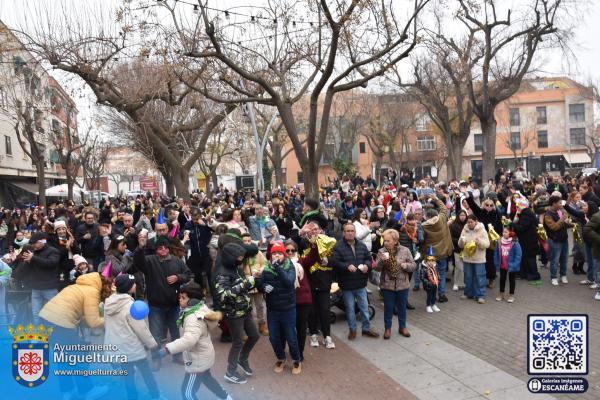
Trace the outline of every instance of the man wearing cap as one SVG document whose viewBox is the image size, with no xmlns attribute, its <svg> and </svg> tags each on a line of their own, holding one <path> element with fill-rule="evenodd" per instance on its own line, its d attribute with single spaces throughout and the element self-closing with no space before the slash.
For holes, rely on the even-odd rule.
<svg viewBox="0 0 600 400">
<path fill-rule="evenodd" d="M 32 305 L 33 322 L 36 326 L 40 323 L 39 314 L 44 305 L 58 293 L 59 279 L 58 280 L 60 255 L 57 249 L 47 245 L 48 234 L 41 232 L 36 232 L 31 237 L 29 243 L 34 251 L 28 251 L 23 254 L 23 258 L 24 262 L 28 263 L 28 278 L 32 291 L 31 299 Z"/>
<path fill-rule="evenodd" d="M 168 328 L 172 340 L 179 338 L 179 330 L 176 323 L 179 314 L 178 297 L 179 287 L 190 280 L 191 273 L 183 261 L 169 254 L 169 240 L 165 237 L 158 237 L 156 241 L 156 255 L 145 255 L 144 249 L 148 239 L 143 235 L 138 238 L 138 247 L 134 254 L 134 267 L 144 273 L 147 290 L 146 289 L 147 298 L 150 310 L 149 319 L 150 330 L 158 343 L 166 339 L 166 332 Z M 180 362 L 182 355 L 174 355 L 174 361 Z"/>
</svg>

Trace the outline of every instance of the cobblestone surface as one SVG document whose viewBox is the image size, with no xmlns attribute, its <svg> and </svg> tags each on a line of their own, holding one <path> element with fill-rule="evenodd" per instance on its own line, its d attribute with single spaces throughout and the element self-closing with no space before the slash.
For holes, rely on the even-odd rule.
<svg viewBox="0 0 600 400">
<path fill-rule="evenodd" d="M 487 304 L 481 305 L 471 300 L 460 300 L 461 292 L 452 292 L 452 284 L 447 285 L 449 302 L 438 305 L 443 311 L 435 314 L 428 314 L 425 310 L 425 292 L 410 292 L 409 300 L 417 309 L 408 313 L 408 325 L 412 324 L 443 340 L 456 346 L 486 361 L 520 379 L 527 381 L 527 318 L 528 314 L 560 313 L 569 314 L 589 314 L 589 379 L 590 389 L 583 395 L 562 395 L 557 398 L 596 399 L 600 398 L 600 301 L 595 301 L 593 297 L 596 292 L 578 283 L 586 276 L 568 273 L 568 284 L 555 287 L 550 284 L 549 269 L 541 269 L 543 285 L 538 288 L 528 285 L 526 281 L 517 280 L 515 297 L 516 301 L 512 304 L 494 301 L 499 289 L 487 289 Z M 381 306 L 382 302 L 375 302 Z"/>
</svg>

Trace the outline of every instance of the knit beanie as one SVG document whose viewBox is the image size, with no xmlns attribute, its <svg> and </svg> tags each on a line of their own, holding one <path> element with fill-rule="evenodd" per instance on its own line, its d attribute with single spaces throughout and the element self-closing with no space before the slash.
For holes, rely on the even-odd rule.
<svg viewBox="0 0 600 400">
<path fill-rule="evenodd" d="M 129 274 L 123 274 L 116 277 L 115 282 L 116 289 L 118 293 L 126 293 L 132 288 L 135 283 L 135 278 L 133 275 Z"/>
</svg>

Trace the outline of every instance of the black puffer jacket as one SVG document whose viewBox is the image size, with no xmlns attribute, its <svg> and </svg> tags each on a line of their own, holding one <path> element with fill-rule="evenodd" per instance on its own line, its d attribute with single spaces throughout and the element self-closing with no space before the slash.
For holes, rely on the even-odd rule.
<svg viewBox="0 0 600 400">
<path fill-rule="evenodd" d="M 242 269 L 241 264 L 237 264 L 237 259 L 241 256 L 246 256 L 246 250 L 242 245 L 235 243 L 227 243 L 221 251 L 220 258 L 221 265 L 217 273 L 215 288 L 218 296 L 220 310 L 224 313 L 225 317 L 232 318 L 236 318 L 243 317 L 252 310 L 251 299 L 249 295 L 249 290 L 253 288 L 254 284 L 246 278 Z"/>
<path fill-rule="evenodd" d="M 355 239 L 355 251 L 353 252 L 352 248 L 344 239 L 337 242 L 334 250 L 332 263 L 337 275 L 338 284 L 342 290 L 354 290 L 366 287 L 369 274 L 372 268 L 372 261 L 371 254 L 365 244 Z M 349 265 L 353 265 L 357 267 L 362 264 L 366 264 L 369 270 L 365 273 L 359 270 L 351 273 L 348 269 Z"/>
<path fill-rule="evenodd" d="M 54 289 L 58 288 L 59 284 L 60 253 L 57 249 L 46 244 L 42 249 L 33 252 L 33 256 L 29 264 L 25 263 L 24 267 L 28 267 L 27 276 L 28 282 L 31 288 L 37 290 Z"/>
<path fill-rule="evenodd" d="M 538 218 L 534 213 L 531 208 L 525 208 L 520 212 L 517 222 L 513 222 L 511 226 L 517 235 L 522 251 L 523 257 L 529 257 L 536 256 L 539 252 L 539 245 L 537 232 L 538 224 Z"/>
<path fill-rule="evenodd" d="M 463 229 L 466 223 L 466 218 L 464 222 L 461 222 L 459 218 L 460 214 L 462 213 L 466 215 L 466 211 L 461 209 L 453 222 L 449 226 L 449 228 L 455 253 L 460 253 L 461 249 L 458 245 L 459 240 Z"/>
<path fill-rule="evenodd" d="M 474 200 L 472 194 L 469 195 L 466 200 L 474 215 L 477 217 L 478 221 L 482 223 L 487 231 L 489 230 L 488 224 L 491 224 L 496 232 L 501 236 L 502 230 L 502 224 L 501 215 L 499 211 L 495 208 L 489 212 L 487 209 L 483 209 L 478 206 Z"/>
</svg>

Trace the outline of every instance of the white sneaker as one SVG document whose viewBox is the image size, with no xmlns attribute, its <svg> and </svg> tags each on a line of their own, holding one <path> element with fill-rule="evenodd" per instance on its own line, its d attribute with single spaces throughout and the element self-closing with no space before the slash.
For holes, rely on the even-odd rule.
<svg viewBox="0 0 600 400">
<path fill-rule="evenodd" d="M 439 307 L 438 306 L 434 304 L 431 308 L 432 308 L 434 312 L 439 312 L 441 311 Z"/>
<path fill-rule="evenodd" d="M 555 286 L 558 286 L 559 285 L 558 280 L 559 279 L 554 278 L 551 280 L 551 284 Z"/>
<path fill-rule="evenodd" d="M 313 347 L 319 347 L 319 343 L 317 335 L 311 335 L 310 338 L 310 346 Z"/>
<path fill-rule="evenodd" d="M 561 282 L 564 284 L 568 284 L 568 281 L 566 276 L 562 276 L 561 278 Z"/>
<path fill-rule="evenodd" d="M 598 284 L 594 283 L 593 283 L 590 285 L 589 286 L 590 289 L 594 289 L 594 290 L 598 288 Z"/>
<path fill-rule="evenodd" d="M 599 300 L 600 302 L 600 292 L 597 292 L 594 298 L 595 300 Z"/>
<path fill-rule="evenodd" d="M 458 291 L 459 289 L 458 285 L 454 285 L 452 290 L 454 291 Z"/>
<path fill-rule="evenodd" d="M 433 310 L 431 306 L 427 306 L 426 309 L 427 312 L 429 313 L 433 313 Z"/>
<path fill-rule="evenodd" d="M 335 345 L 330 336 L 326 336 L 324 341 L 325 347 L 328 349 L 335 349 Z"/>
<path fill-rule="evenodd" d="M 587 279 L 580 281 L 580 284 L 583 285 L 589 285 L 593 284 L 593 282 Z"/>
</svg>

